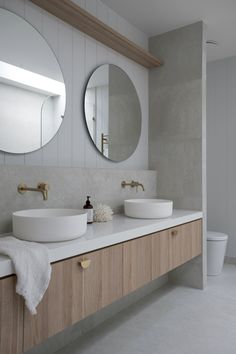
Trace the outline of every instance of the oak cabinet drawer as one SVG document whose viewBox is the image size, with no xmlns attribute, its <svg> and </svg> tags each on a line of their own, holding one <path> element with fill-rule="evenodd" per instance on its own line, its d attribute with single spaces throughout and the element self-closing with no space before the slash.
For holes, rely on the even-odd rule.
<svg viewBox="0 0 236 354">
<path fill-rule="evenodd" d="M 123 285 L 124 295 L 125 295 L 137 289 L 142 286 L 151 281 L 151 236 L 146 236 L 123 243 Z"/>
<path fill-rule="evenodd" d="M 83 257 L 77 257 L 58 262 L 52 265 L 52 274 L 49 286 L 42 300 L 37 309 L 37 315 L 31 315 L 27 308 L 25 308 L 24 323 L 24 349 L 25 351 L 40 343 L 49 337 L 61 331 L 72 324 L 82 319 L 82 304 L 83 282 L 83 273 L 79 266 L 79 262 Z"/>
<path fill-rule="evenodd" d="M 165 230 L 151 235 L 152 247 L 152 279 L 155 279 L 162 275 L 166 274 L 170 269 L 170 247 L 169 230 Z"/>
<path fill-rule="evenodd" d="M 89 268 L 85 270 L 83 275 L 84 277 L 83 281 L 84 285 L 83 294 L 83 317 L 86 317 L 91 314 L 108 305 L 123 296 L 122 279 L 122 262 L 123 258 L 122 251 L 122 245 L 116 245 L 98 251 L 87 254 L 83 257 L 92 261 Z"/>
<path fill-rule="evenodd" d="M 202 244 L 202 224 L 201 219 L 193 222 L 187 223 L 171 229 L 169 229 L 169 240 L 170 244 L 169 251 L 170 269 L 173 269 L 195 257 L 201 254 Z"/>
<path fill-rule="evenodd" d="M 193 222 L 188 223 L 169 229 L 162 231 L 156 233 L 151 235 L 152 241 L 152 279 L 155 279 L 160 276 L 177 267 L 195 257 L 201 254 L 202 250 L 202 220 L 198 220 Z"/>
<path fill-rule="evenodd" d="M 102 250 L 102 307 L 104 307 L 123 296 L 123 244 L 119 244 L 114 246 L 106 248 Z"/>
<path fill-rule="evenodd" d="M 24 349 L 25 351 L 40 343 L 49 337 L 61 331 L 67 327 L 94 313 L 122 296 L 122 244 L 114 246 L 55 263 L 52 267 L 52 275 L 49 287 L 37 309 L 37 315 L 32 316 L 25 307 L 24 333 Z"/>
</svg>

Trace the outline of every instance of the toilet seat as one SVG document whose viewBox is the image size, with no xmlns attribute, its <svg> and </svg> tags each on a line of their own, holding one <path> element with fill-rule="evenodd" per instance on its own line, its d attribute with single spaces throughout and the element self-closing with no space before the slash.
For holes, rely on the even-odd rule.
<svg viewBox="0 0 236 354">
<path fill-rule="evenodd" d="M 228 239 L 228 235 L 224 233 L 217 232 L 211 231 L 207 231 L 207 241 L 226 241 Z"/>
</svg>

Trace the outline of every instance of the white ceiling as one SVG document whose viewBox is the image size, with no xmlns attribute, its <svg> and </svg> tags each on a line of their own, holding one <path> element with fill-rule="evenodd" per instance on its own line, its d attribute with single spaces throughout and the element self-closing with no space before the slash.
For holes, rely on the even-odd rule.
<svg viewBox="0 0 236 354">
<path fill-rule="evenodd" d="M 207 26 L 207 39 L 212 39 L 218 41 L 218 46 L 207 46 L 207 57 L 208 61 L 215 60 L 236 55 L 236 0 L 101 0 L 107 5 L 124 18 L 149 36 L 160 34 L 198 21 L 203 20 Z"/>
</svg>

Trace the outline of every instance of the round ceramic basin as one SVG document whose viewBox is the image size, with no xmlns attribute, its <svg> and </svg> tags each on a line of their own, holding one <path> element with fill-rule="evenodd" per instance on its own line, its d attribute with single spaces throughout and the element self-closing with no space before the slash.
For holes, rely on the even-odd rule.
<svg viewBox="0 0 236 354">
<path fill-rule="evenodd" d="M 13 225 L 13 235 L 18 238 L 29 241 L 42 242 L 57 242 L 75 239 L 83 235 L 87 229 L 87 214 L 84 210 L 70 209 L 31 209 L 14 212 L 12 215 Z"/>
<path fill-rule="evenodd" d="M 173 211 L 173 201 L 169 200 L 159 199 L 129 199 L 131 200 L 126 200 L 124 201 L 124 205 L 125 215 L 131 217 L 136 218 L 151 219 L 162 218 L 166 218 L 171 216 Z"/>
</svg>

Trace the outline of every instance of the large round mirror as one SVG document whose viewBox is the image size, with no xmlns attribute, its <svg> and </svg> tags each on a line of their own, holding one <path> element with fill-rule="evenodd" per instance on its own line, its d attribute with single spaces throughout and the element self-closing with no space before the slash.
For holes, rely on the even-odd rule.
<svg viewBox="0 0 236 354">
<path fill-rule="evenodd" d="M 65 108 L 65 86 L 62 73 L 57 60 L 53 52 L 45 40 L 36 29 L 22 18 L 4 9 L 0 9 L 0 42 L 1 46 L 0 55 L 0 150 L 11 153 L 26 153 L 39 149 L 50 141 L 58 130 L 63 120 Z"/>
<path fill-rule="evenodd" d="M 139 99 L 135 88 L 132 82 L 126 73 L 120 68 L 111 64 L 106 64 L 97 68 L 91 76 L 87 84 L 84 99 L 84 110 L 87 127 L 91 138 L 96 147 L 101 153 L 105 157 L 113 161 L 119 162 L 125 160 L 132 155 L 136 148 L 138 143 L 141 131 L 141 109 Z"/>
</svg>

